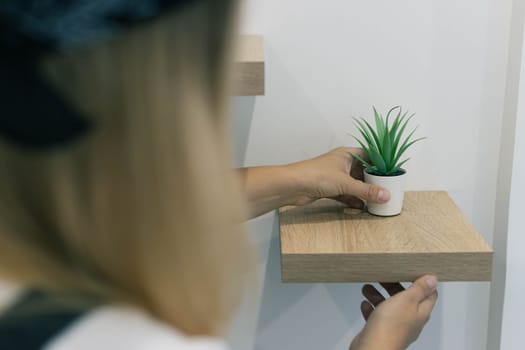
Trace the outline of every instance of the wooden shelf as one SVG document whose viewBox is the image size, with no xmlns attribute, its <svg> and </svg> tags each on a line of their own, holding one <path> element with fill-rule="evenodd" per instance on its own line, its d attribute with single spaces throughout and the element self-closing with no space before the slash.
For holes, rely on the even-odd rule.
<svg viewBox="0 0 525 350">
<path fill-rule="evenodd" d="M 446 192 L 406 192 L 403 213 L 395 217 L 384 218 L 373 216 L 363 211 L 348 208 L 335 201 L 324 199 L 303 207 L 285 207 L 280 210 L 281 265 L 283 282 L 385 282 L 412 281 L 426 273 L 434 274 L 442 281 L 490 281 L 492 271 L 492 249 L 468 221 Z"/>
<path fill-rule="evenodd" d="M 241 96 L 245 96 L 264 95 L 265 91 L 265 68 L 264 55 L 263 40 L 262 36 L 254 35 L 243 35 L 240 39 L 235 59 L 235 63 L 236 89 L 236 95 Z"/>
</svg>

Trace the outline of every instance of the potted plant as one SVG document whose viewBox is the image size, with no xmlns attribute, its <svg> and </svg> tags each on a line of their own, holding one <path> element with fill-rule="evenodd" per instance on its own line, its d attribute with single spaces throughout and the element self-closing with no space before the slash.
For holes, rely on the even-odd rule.
<svg viewBox="0 0 525 350">
<path fill-rule="evenodd" d="M 385 118 L 374 109 L 375 128 L 363 118 L 354 118 L 355 124 L 360 134 L 361 138 L 353 136 L 361 146 L 366 157 L 364 158 L 356 154 L 352 154 L 364 167 L 364 174 L 365 182 L 383 187 L 389 190 L 391 196 L 389 202 L 382 204 L 368 203 L 368 210 L 370 214 L 381 216 L 394 216 L 400 214 L 403 206 L 406 172 L 402 167 L 409 159 L 401 158 L 408 148 L 424 138 L 412 139 L 417 127 L 407 134 L 406 129 L 409 122 L 415 114 L 408 115 L 408 111 L 403 113 L 401 106 L 396 106 L 389 110 Z"/>
</svg>

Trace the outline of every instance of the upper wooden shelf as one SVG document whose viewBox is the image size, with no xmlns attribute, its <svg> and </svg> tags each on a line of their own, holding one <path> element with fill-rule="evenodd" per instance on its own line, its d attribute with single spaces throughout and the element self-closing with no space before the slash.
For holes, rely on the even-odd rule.
<svg viewBox="0 0 525 350">
<path fill-rule="evenodd" d="M 387 282 L 412 281 L 424 274 L 434 274 L 442 281 L 490 281 L 492 271 L 492 249 L 468 221 L 446 192 L 406 192 L 403 211 L 399 216 L 385 218 L 373 216 L 360 210 L 350 209 L 335 201 L 324 199 L 303 207 L 285 207 L 280 210 L 281 265 L 283 282 Z"/>
<path fill-rule="evenodd" d="M 235 94 L 239 96 L 245 96 L 264 95 L 265 91 L 265 68 L 264 55 L 263 40 L 262 36 L 254 35 L 244 35 L 240 37 L 235 58 L 235 71 L 236 87 Z"/>
</svg>

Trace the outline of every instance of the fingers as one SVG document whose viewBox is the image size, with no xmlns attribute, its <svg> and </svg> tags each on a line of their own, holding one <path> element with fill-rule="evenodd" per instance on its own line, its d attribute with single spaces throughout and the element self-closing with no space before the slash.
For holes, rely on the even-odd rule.
<svg viewBox="0 0 525 350">
<path fill-rule="evenodd" d="M 349 154 L 356 154 L 361 157 L 365 159 L 367 158 L 366 154 L 362 148 L 352 147 L 343 147 L 344 151 Z"/>
<path fill-rule="evenodd" d="M 415 300 L 419 302 L 423 301 L 433 294 L 436 290 L 438 282 L 436 276 L 426 275 L 416 280 L 406 291 L 411 297 Z"/>
<path fill-rule="evenodd" d="M 359 180 L 363 180 L 364 179 L 364 175 L 363 171 L 364 167 L 360 161 L 356 158 L 352 156 L 351 161 L 350 172 L 350 176 L 355 179 Z M 351 155 L 357 155 L 365 159 L 367 158 L 363 150 L 359 148 L 348 148 L 347 152 Z"/>
<path fill-rule="evenodd" d="M 369 284 L 367 284 L 363 286 L 362 291 L 363 296 L 368 299 L 368 300 L 373 306 L 377 307 L 381 302 L 385 301 L 385 297 L 373 286 Z"/>
<path fill-rule="evenodd" d="M 437 291 L 435 291 L 432 294 L 419 304 L 418 311 L 422 317 L 428 319 L 437 301 L 438 295 Z"/>
<path fill-rule="evenodd" d="M 355 195 L 367 201 L 375 203 L 383 203 L 387 202 L 390 198 L 390 194 L 388 190 L 378 186 L 365 183 L 359 180 L 354 179 L 349 177 L 350 180 L 348 184 L 348 188 L 346 193 L 351 195 Z"/>
<path fill-rule="evenodd" d="M 394 296 L 396 294 L 405 290 L 405 288 L 399 283 L 380 283 L 383 288 L 388 292 L 390 296 Z"/>
<path fill-rule="evenodd" d="M 374 307 L 367 301 L 362 301 L 360 308 L 364 319 L 367 321 L 369 317 L 374 310 Z"/>
<path fill-rule="evenodd" d="M 385 297 L 373 286 L 369 284 L 365 284 L 362 289 L 362 295 L 368 300 L 363 300 L 361 304 L 361 312 L 366 322 L 373 311 L 375 306 L 376 307 L 384 301 L 385 301 Z"/>
<path fill-rule="evenodd" d="M 362 200 L 354 196 L 346 195 L 340 195 L 332 198 L 336 200 L 347 205 L 351 208 L 358 209 L 362 209 L 364 208 L 364 204 Z"/>
</svg>

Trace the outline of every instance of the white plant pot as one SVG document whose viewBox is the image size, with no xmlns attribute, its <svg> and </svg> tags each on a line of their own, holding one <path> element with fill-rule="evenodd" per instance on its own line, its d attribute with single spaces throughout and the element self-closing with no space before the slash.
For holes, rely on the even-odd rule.
<svg viewBox="0 0 525 350">
<path fill-rule="evenodd" d="M 402 174 L 394 176 L 380 176 L 369 174 L 365 169 L 364 174 L 365 182 L 371 184 L 383 187 L 389 190 L 390 194 L 390 199 L 387 203 L 379 204 L 368 202 L 367 204 L 369 213 L 378 216 L 392 216 L 399 215 L 402 211 L 404 196 L 406 171 L 402 169 Z"/>
</svg>

